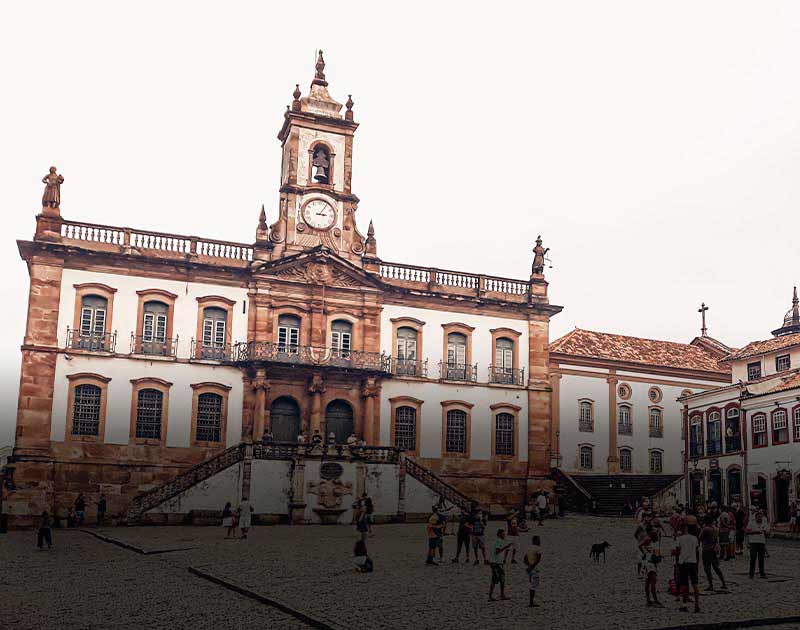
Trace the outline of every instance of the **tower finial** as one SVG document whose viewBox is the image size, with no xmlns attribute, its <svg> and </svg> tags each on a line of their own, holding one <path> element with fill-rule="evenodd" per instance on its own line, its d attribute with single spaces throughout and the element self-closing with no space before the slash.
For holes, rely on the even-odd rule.
<svg viewBox="0 0 800 630">
<path fill-rule="evenodd" d="M 798 300 L 797 286 L 794 286 L 793 292 L 792 309 L 792 324 L 796 326 L 796 325 L 800 325 L 800 300 Z"/>
<path fill-rule="evenodd" d="M 352 95 L 348 95 L 348 99 L 345 105 L 346 107 L 345 119 L 351 121 L 353 120 L 353 114 L 352 110 L 354 103 L 352 99 Z"/>
<path fill-rule="evenodd" d="M 701 313 L 702 321 L 701 332 L 701 336 L 706 337 L 707 335 L 706 317 L 706 313 L 709 309 L 703 301 L 699 310 L 697 312 Z"/>
<path fill-rule="evenodd" d="M 296 84 L 296 87 L 293 93 L 293 97 L 292 108 L 293 111 L 300 111 L 301 107 L 300 99 L 301 93 L 299 88 L 299 84 Z"/>
<path fill-rule="evenodd" d="M 262 204 L 259 219 L 258 230 L 266 230 L 267 226 L 265 208 L 264 204 Z"/>
<path fill-rule="evenodd" d="M 324 72 L 325 66 L 325 62 L 323 56 L 323 52 L 321 49 L 318 51 L 318 55 L 315 67 L 315 77 L 312 83 L 318 85 L 327 86 L 328 84 L 326 80 Z"/>
<path fill-rule="evenodd" d="M 375 232 L 372 220 L 370 221 L 367 232 L 367 236 L 365 240 L 365 253 L 369 256 L 377 256 L 377 242 L 375 238 Z"/>
</svg>

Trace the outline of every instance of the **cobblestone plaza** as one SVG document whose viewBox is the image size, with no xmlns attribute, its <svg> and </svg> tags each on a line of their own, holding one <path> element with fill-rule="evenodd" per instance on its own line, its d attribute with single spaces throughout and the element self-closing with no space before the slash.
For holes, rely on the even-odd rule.
<svg viewBox="0 0 800 630">
<path fill-rule="evenodd" d="M 507 565 L 509 601 L 488 602 L 489 566 L 450 562 L 455 550 L 455 536 L 445 537 L 445 563 L 437 567 L 424 566 L 425 534 L 424 525 L 384 525 L 367 542 L 377 570 L 372 574 L 354 574 L 351 556 L 355 533 L 350 527 L 256 527 L 248 540 L 225 540 L 223 528 L 153 527 L 55 531 L 52 551 L 35 549 L 35 532 L 15 531 L 0 537 L 2 619 L 0 626 L 10 628 L 349 628 L 368 629 L 465 627 L 482 628 L 664 628 L 691 624 L 798 616 L 800 544 L 793 542 L 770 540 L 766 580 L 748 580 L 745 559 L 721 564 L 731 589 L 729 594 L 703 594 L 700 615 L 682 613 L 666 591 L 670 560 L 663 562 L 658 589 L 666 609 L 646 608 L 642 582 L 636 578 L 632 520 L 572 517 L 559 521 L 549 521 L 520 538 L 523 543 L 533 533 L 540 535 L 544 552 L 541 589 L 537 598 L 541 608 L 527 609 L 527 584 L 523 564 Z M 611 542 L 607 563 L 593 564 L 588 557 L 592 542 Z M 489 542 L 500 523 L 492 523 L 489 529 Z M 783 626 L 800 627 L 798 617 Z"/>
</svg>

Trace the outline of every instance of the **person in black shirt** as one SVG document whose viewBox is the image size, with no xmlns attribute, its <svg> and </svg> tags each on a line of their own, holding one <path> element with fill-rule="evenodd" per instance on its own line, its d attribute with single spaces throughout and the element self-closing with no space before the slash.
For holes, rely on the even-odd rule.
<svg viewBox="0 0 800 630">
<path fill-rule="evenodd" d="M 473 517 L 462 510 L 459 516 L 457 534 L 457 550 L 456 555 L 451 562 L 459 563 L 462 546 L 465 552 L 466 562 L 470 563 L 470 538 L 472 530 L 472 523 Z M 477 561 L 477 550 L 475 550 L 475 556 Z"/>
<path fill-rule="evenodd" d="M 42 549 L 45 542 L 49 550 L 52 548 L 52 543 L 51 520 L 49 513 L 46 510 L 41 513 L 40 519 L 37 540 L 37 548 Z"/>
<path fill-rule="evenodd" d="M 77 523 L 77 527 L 82 527 L 85 519 L 86 500 L 81 492 L 77 497 L 74 504 L 75 512 Z"/>
<path fill-rule="evenodd" d="M 100 528 L 103 524 L 104 519 L 107 508 L 107 502 L 104 494 L 101 494 L 99 500 L 97 504 L 97 515 L 96 526 Z"/>
<path fill-rule="evenodd" d="M 373 535 L 374 513 L 374 506 L 371 496 L 370 498 L 365 491 L 362 496 L 365 513 L 366 522 L 368 530 L 369 536 Z"/>
</svg>

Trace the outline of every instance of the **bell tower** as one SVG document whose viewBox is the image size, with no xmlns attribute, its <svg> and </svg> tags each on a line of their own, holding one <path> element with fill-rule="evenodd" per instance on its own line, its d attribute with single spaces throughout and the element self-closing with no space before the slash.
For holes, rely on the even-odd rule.
<svg viewBox="0 0 800 630">
<path fill-rule="evenodd" d="M 351 190 L 353 137 L 358 125 L 353 120 L 353 99 L 348 96 L 343 117 L 341 113 L 343 105 L 332 98 L 328 91 L 323 53 L 319 51 L 313 80 L 308 94 L 303 97 L 298 83 L 295 89 L 291 106 L 287 107 L 278 137 L 282 144 L 281 179 L 278 220 L 270 227 L 270 239 L 274 245 L 273 259 L 296 253 L 322 244 L 341 256 L 361 265 L 361 259 L 365 252 L 365 240 L 356 227 L 355 214 L 359 200 Z"/>
</svg>

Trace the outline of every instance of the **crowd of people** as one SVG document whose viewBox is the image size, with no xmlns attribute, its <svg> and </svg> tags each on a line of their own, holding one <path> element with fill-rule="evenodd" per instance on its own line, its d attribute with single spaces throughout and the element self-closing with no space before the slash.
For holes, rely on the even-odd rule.
<svg viewBox="0 0 800 630">
<path fill-rule="evenodd" d="M 669 579 L 669 589 L 682 611 L 688 611 L 689 598 L 693 600 L 694 612 L 700 612 L 699 570 L 701 566 L 706 580 L 705 591 L 728 592 L 728 586 L 721 563 L 734 562 L 746 552 L 749 557 L 749 578 L 754 579 L 757 566 L 759 577 L 765 578 L 766 537 L 770 530 L 763 511 L 756 506 L 749 515 L 742 505 L 720 506 L 710 501 L 707 510 L 694 510 L 677 505 L 669 519 L 669 534 L 646 500 L 636 513 L 636 528 L 634 534 L 636 549 L 636 574 L 643 579 L 647 606 L 664 607 L 657 594 L 658 575 L 661 564 L 668 558 L 672 558 L 672 573 Z M 715 576 L 719 581 L 719 588 L 715 589 Z"/>
</svg>

